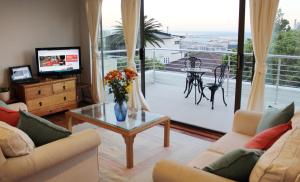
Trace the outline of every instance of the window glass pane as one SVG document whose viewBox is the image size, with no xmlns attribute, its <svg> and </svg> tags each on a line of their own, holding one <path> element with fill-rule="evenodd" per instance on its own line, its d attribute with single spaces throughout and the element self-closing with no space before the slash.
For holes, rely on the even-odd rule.
<svg viewBox="0 0 300 182">
<path fill-rule="evenodd" d="M 296 0 L 283 0 L 285 1 L 280 1 L 275 22 L 275 26 L 273 32 L 273 39 L 270 46 L 270 55 L 267 61 L 268 69 L 266 77 L 266 86 L 267 90 L 265 98 L 267 105 L 278 105 L 278 107 L 282 107 L 295 100 L 296 106 L 300 106 L 300 97 L 299 93 L 300 89 L 300 42 L 300 11 L 299 13 L 300 2 Z"/>
<path fill-rule="evenodd" d="M 145 32 L 146 42 L 146 97 L 153 111 L 168 115 L 174 120 L 206 128 L 222 131 L 230 131 L 234 108 L 235 83 L 236 63 L 236 56 L 238 32 L 238 16 L 239 0 L 228 0 L 224 1 L 214 0 L 188 0 L 184 1 L 164 0 L 145 0 L 145 14 L 147 17 L 145 22 L 148 27 Z M 186 99 L 190 84 L 184 94 L 187 79 L 190 79 L 191 74 L 181 69 L 187 66 L 184 60 L 189 57 L 195 57 L 202 60 L 201 69 L 210 69 L 210 72 L 205 72 L 202 77 L 202 82 L 205 87 L 204 92 L 208 99 L 212 98 L 208 84 L 214 83 L 214 72 L 215 67 L 223 63 L 227 63 L 230 67 L 230 74 L 226 74 L 223 81 L 223 87 L 225 91 L 224 96 L 227 103 L 227 108 L 223 102 L 221 87 L 216 91 L 214 111 L 211 108 L 211 102 L 204 97 L 199 104 L 195 104 L 195 93 L 197 103 L 200 98 L 200 94 L 197 80 L 192 82 L 191 92 Z M 146 31 L 151 29 L 155 31 Z"/>
<path fill-rule="evenodd" d="M 111 71 L 116 69 L 123 70 L 127 65 L 127 55 L 125 47 L 122 22 L 121 17 L 121 0 L 109 0 L 103 1 L 102 10 L 102 35 L 104 59 L 104 75 Z M 113 94 L 108 94 L 110 90 L 106 87 L 106 91 L 108 102 L 113 102 Z M 136 51 L 136 55 L 135 60 L 137 67 L 138 71 L 140 71 L 140 61 L 138 55 L 138 51 Z M 101 37 L 99 37 L 99 41 L 101 44 Z"/>
<path fill-rule="evenodd" d="M 272 40 L 270 44 L 269 56 L 266 62 L 267 64 L 267 68 L 265 90 L 265 106 L 272 105 L 276 107 L 282 107 L 293 101 L 296 103 L 296 107 L 300 105 L 300 94 L 299 96 L 300 79 L 300 13 L 298 9 L 300 2 L 296 0 L 283 0 L 285 1 L 280 1 L 273 31 Z M 243 106 L 245 109 L 250 89 L 245 82 L 243 89 L 243 96 L 242 100 Z M 247 2 L 246 31 L 250 31 L 250 25 L 249 2 Z M 247 53 L 246 49 L 252 46 L 251 37 L 245 41 L 245 54 Z M 246 59 L 245 61 L 245 69 L 249 67 Z M 249 48 L 247 52 L 253 52 Z M 247 70 L 245 70 L 243 76 L 245 75 Z M 245 55 L 246 58 L 251 55 Z"/>
</svg>

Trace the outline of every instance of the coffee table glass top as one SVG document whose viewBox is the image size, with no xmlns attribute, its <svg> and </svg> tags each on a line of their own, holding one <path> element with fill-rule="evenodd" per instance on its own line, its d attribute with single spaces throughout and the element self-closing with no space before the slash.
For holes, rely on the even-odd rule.
<svg viewBox="0 0 300 182">
<path fill-rule="evenodd" d="M 99 122 L 120 128 L 129 131 L 150 124 L 165 116 L 158 114 L 140 110 L 133 112 L 128 110 L 126 118 L 126 120 L 121 122 L 117 121 L 116 118 L 114 111 L 114 107 L 115 103 L 106 103 L 102 104 L 97 104 L 91 105 L 75 109 L 69 111 L 71 112 L 92 119 L 95 121 Z"/>
</svg>

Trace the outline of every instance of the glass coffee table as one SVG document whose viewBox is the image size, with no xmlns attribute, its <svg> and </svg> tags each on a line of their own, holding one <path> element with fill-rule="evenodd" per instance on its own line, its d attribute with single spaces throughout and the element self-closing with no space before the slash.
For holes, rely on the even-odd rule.
<svg viewBox="0 0 300 182">
<path fill-rule="evenodd" d="M 164 147 L 169 147 L 170 133 L 170 118 L 162 115 L 153 113 L 146 111 L 139 110 L 135 112 L 130 112 L 129 110 L 125 122 L 117 122 L 114 112 L 114 103 L 105 103 L 103 104 L 96 104 L 76 109 L 71 110 L 66 113 L 67 128 L 72 132 L 72 120 L 73 118 L 77 119 L 81 121 L 87 122 L 120 134 L 123 136 L 126 146 L 126 152 L 127 168 L 133 168 L 133 147 L 134 139 L 137 134 L 157 125 L 162 124 L 164 125 Z"/>
</svg>

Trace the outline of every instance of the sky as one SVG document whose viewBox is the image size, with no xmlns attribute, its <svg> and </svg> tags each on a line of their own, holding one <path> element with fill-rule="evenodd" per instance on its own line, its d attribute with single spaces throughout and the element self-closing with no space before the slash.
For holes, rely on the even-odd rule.
<svg viewBox="0 0 300 182">
<path fill-rule="evenodd" d="M 237 32 L 238 28 L 238 16 L 239 0 L 162 0 L 144 0 L 145 4 L 145 14 L 149 17 L 154 18 L 160 22 L 163 26 L 162 30 L 171 32 L 178 31 L 208 31 Z M 121 0 L 103 0 L 103 4 L 102 8 L 103 14 L 103 25 L 104 29 L 112 29 L 113 26 L 116 25 L 116 21 L 120 21 L 121 17 L 120 6 Z M 293 28 L 295 18 L 300 22 L 300 0 L 281 0 L 279 6 L 284 14 L 284 18 L 288 19 Z M 250 22 L 248 1 L 247 0 L 245 28 L 246 32 L 250 32 Z"/>
</svg>

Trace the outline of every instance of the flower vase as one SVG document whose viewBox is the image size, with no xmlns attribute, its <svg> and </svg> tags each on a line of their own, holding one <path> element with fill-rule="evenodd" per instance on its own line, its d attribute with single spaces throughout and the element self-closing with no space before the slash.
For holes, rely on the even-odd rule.
<svg viewBox="0 0 300 182">
<path fill-rule="evenodd" d="M 124 101 L 120 103 L 116 102 L 114 106 L 115 115 L 117 120 L 117 121 L 121 122 L 126 120 L 127 112 L 128 108 L 127 107 L 126 101 Z"/>
</svg>

